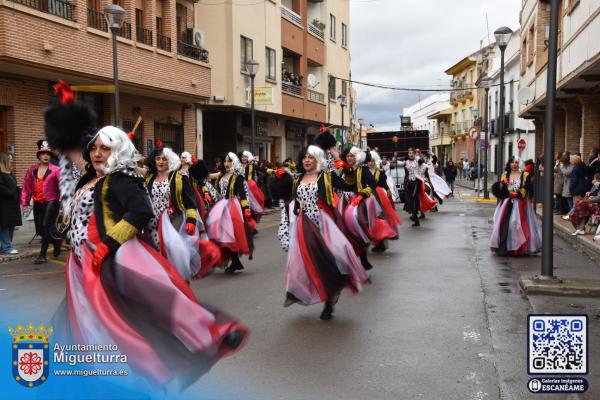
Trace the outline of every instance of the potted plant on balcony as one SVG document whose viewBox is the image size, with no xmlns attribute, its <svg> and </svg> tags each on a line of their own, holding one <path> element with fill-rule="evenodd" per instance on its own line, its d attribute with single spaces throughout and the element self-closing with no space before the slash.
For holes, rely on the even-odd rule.
<svg viewBox="0 0 600 400">
<path fill-rule="evenodd" d="M 318 28 L 322 31 L 324 31 L 326 27 L 326 24 L 322 22 L 317 18 L 314 18 L 312 22 L 313 25 Z"/>
</svg>

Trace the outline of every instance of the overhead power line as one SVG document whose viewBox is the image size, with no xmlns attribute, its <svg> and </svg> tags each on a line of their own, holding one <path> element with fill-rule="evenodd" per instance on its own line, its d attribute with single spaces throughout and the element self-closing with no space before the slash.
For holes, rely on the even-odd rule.
<svg viewBox="0 0 600 400">
<path fill-rule="evenodd" d="M 330 75 L 332 78 L 347 82 L 354 84 L 377 88 L 382 89 L 399 91 L 420 92 L 447 92 L 454 91 L 475 90 L 480 89 L 477 87 L 448 88 L 417 88 L 399 87 L 381 84 L 371 83 L 354 80 L 350 79 L 342 78 L 332 75 Z M 511 82 L 514 83 L 519 82 L 519 80 L 512 80 L 514 81 L 505 82 L 505 86 L 509 85 Z M 491 87 L 499 87 L 500 83 L 491 85 Z"/>
</svg>

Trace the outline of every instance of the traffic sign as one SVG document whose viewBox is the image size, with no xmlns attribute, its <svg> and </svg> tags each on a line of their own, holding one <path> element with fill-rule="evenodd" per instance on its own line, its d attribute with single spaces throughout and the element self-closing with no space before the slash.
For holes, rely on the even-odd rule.
<svg viewBox="0 0 600 400">
<path fill-rule="evenodd" d="M 519 151 L 524 151 L 526 147 L 526 143 L 525 139 L 520 139 L 518 142 L 518 147 Z"/>
<path fill-rule="evenodd" d="M 473 140 L 478 140 L 479 138 L 480 131 L 478 126 L 472 126 L 469 130 L 469 137 Z"/>
<path fill-rule="evenodd" d="M 484 150 L 486 149 L 488 145 L 486 141 L 482 139 L 480 142 L 480 149 Z"/>
</svg>

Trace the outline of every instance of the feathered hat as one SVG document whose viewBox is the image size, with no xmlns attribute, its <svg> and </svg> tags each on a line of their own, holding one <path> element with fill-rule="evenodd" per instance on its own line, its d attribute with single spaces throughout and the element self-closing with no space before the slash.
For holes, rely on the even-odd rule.
<svg viewBox="0 0 600 400">
<path fill-rule="evenodd" d="M 336 139 L 327 128 L 323 125 L 320 129 L 321 133 L 316 136 L 314 140 L 315 144 L 325 151 L 329 150 L 336 145 L 337 141 Z"/>
<path fill-rule="evenodd" d="M 199 182 L 203 181 L 205 179 L 209 176 L 209 171 L 204 160 L 199 160 L 193 164 L 192 165 L 189 170 L 189 174 L 195 179 Z"/>
<path fill-rule="evenodd" d="M 53 105 L 45 109 L 44 113 L 45 131 L 49 147 L 56 149 L 62 150 L 81 149 L 84 145 L 84 138 L 92 136 L 96 130 L 96 114 L 90 107 L 83 103 L 74 101 L 74 95 L 69 85 L 62 80 L 53 86 L 55 94 L 59 97 L 59 104 Z"/>
</svg>

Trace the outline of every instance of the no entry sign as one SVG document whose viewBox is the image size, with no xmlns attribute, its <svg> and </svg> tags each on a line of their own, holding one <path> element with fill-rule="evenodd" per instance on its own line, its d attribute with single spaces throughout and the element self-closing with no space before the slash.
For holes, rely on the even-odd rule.
<svg viewBox="0 0 600 400">
<path fill-rule="evenodd" d="M 525 139 L 520 139 L 518 142 L 518 147 L 519 151 L 521 151 L 525 150 L 526 146 L 526 142 Z"/>
</svg>

